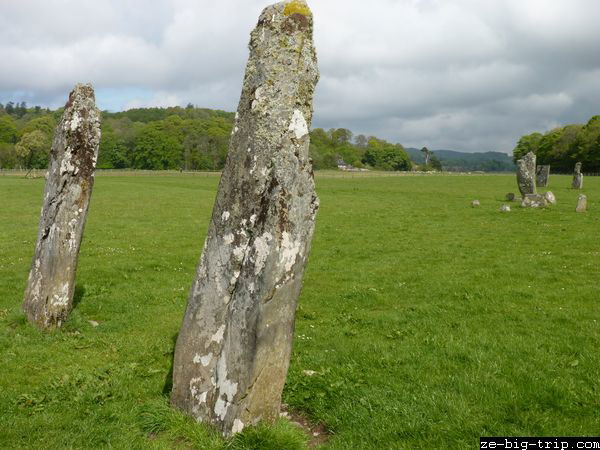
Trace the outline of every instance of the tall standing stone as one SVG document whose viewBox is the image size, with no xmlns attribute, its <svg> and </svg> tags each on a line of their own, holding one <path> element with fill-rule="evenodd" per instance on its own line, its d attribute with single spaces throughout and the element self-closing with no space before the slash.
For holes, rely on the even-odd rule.
<svg viewBox="0 0 600 450">
<path fill-rule="evenodd" d="M 548 185 L 550 170 L 550 165 L 538 165 L 536 168 L 536 186 L 539 187 L 547 187 Z"/>
<path fill-rule="evenodd" d="M 520 192 L 523 198 L 528 194 L 536 194 L 536 188 L 535 178 L 536 172 L 536 156 L 533 152 L 529 152 L 521 159 L 517 160 L 517 181 Z"/>
<path fill-rule="evenodd" d="M 577 162 L 575 166 L 573 178 L 572 183 L 572 188 L 575 189 L 582 189 L 583 187 L 583 175 L 581 171 L 582 167 L 582 163 L 581 162 Z"/>
<path fill-rule="evenodd" d="M 88 84 L 78 84 L 70 94 L 61 120 L 55 131 L 45 189 L 37 242 L 24 298 L 23 309 L 30 321 L 41 328 L 60 327 L 67 317 L 72 307 L 78 257 L 91 195 L 100 139 L 100 112 L 96 107 L 93 87 Z"/>
<path fill-rule="evenodd" d="M 312 117 L 313 93 L 319 76 L 312 36 L 313 26 L 312 15 L 305 1 L 288 1 L 269 6 L 263 11 L 251 36 L 249 59 L 227 160 L 222 176 L 206 240 L 175 349 L 171 403 L 200 421 L 214 424 L 227 436 L 261 420 L 274 421 L 279 415 L 281 397 L 291 354 L 295 315 L 305 265 L 310 247 L 318 205 L 309 153 L 309 129 Z"/>
</svg>

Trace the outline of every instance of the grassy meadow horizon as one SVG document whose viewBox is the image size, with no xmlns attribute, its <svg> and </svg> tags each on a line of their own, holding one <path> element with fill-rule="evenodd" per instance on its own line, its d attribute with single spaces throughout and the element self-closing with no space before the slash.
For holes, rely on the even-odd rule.
<svg viewBox="0 0 600 450">
<path fill-rule="evenodd" d="M 481 436 L 591 436 L 600 434 L 600 315 L 597 290 L 600 283 L 600 177 L 585 177 L 583 191 L 570 189 L 571 176 L 551 175 L 549 187 L 559 203 L 546 209 L 523 209 L 513 201 L 509 213 L 498 212 L 507 192 L 518 192 L 514 174 L 397 176 L 389 173 L 316 172 L 316 184 L 321 206 L 297 312 L 293 354 L 283 399 L 288 409 L 329 430 L 325 448 L 339 449 L 360 448 L 475 448 Z M 309 438 L 284 419 L 273 425 L 248 428 L 228 442 L 208 427 L 194 422 L 168 406 L 173 349 L 210 219 L 219 178 L 218 174 L 157 173 L 140 176 L 104 173 L 96 178 L 78 265 L 75 307 L 63 329 L 43 334 L 25 321 L 21 304 L 36 239 L 44 180 L 0 175 L 0 376 L 0 448 L 307 448 Z M 588 213 L 574 212 L 579 192 L 588 195 Z M 482 202 L 479 208 L 470 207 L 475 198 Z"/>
</svg>

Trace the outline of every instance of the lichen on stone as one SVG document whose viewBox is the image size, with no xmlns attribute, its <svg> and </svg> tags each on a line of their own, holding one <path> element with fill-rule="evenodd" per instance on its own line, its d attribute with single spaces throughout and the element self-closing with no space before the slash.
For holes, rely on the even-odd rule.
<svg viewBox="0 0 600 450">
<path fill-rule="evenodd" d="M 292 0 L 286 4 L 283 14 L 286 16 L 289 16 L 295 14 L 300 14 L 304 16 L 308 16 L 312 15 L 311 11 L 305 1 L 299 0 Z"/>
</svg>

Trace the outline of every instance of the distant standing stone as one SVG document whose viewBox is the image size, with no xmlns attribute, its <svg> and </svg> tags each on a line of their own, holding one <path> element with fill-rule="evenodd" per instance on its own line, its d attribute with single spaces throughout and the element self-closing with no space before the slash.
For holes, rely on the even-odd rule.
<svg viewBox="0 0 600 450">
<path fill-rule="evenodd" d="M 577 162 L 575 166 L 572 184 L 572 188 L 575 189 L 582 189 L 583 187 L 583 175 L 581 171 L 582 167 L 582 163 L 581 162 Z"/>
<path fill-rule="evenodd" d="M 524 196 L 521 205 L 521 207 L 537 208 L 541 208 L 546 207 L 548 203 L 544 195 L 538 194 L 528 194 Z"/>
<path fill-rule="evenodd" d="M 50 155 L 50 163 L 45 189 L 37 242 L 23 302 L 23 309 L 29 321 L 41 328 L 60 327 L 66 319 L 72 307 L 78 256 L 91 196 L 100 139 L 100 113 L 95 104 L 94 90 L 90 84 L 78 84 L 70 94 L 61 121 L 56 129 Z"/>
<path fill-rule="evenodd" d="M 200 422 L 212 424 L 227 436 L 262 421 L 271 422 L 279 418 L 281 397 L 289 365 L 293 339 L 295 315 L 319 203 L 314 187 L 313 170 L 309 152 L 314 89 L 319 76 L 313 38 L 313 15 L 303 0 L 292 0 L 267 7 L 262 13 L 250 39 L 250 54 L 235 122 L 209 228 L 175 349 L 171 403 Z"/>
<path fill-rule="evenodd" d="M 510 212 L 511 210 L 510 206 L 505 204 L 501 206 L 500 211 L 503 212 Z"/>
<path fill-rule="evenodd" d="M 515 200 L 515 194 L 513 193 L 507 193 L 506 196 L 506 201 L 507 201 L 511 202 Z"/>
<path fill-rule="evenodd" d="M 537 187 L 547 187 L 549 179 L 550 169 L 550 165 L 538 165 L 536 168 L 536 183 Z"/>
<path fill-rule="evenodd" d="M 471 205 L 473 208 L 481 206 L 480 205 L 480 204 L 479 200 L 473 200 L 471 204 Z"/>
<path fill-rule="evenodd" d="M 587 210 L 587 196 L 583 194 L 579 194 L 578 200 L 576 208 L 576 212 L 580 213 L 588 211 Z"/>
<path fill-rule="evenodd" d="M 554 205 L 556 204 L 556 200 L 555 196 L 551 191 L 547 191 L 544 195 L 545 198 L 548 203 Z"/>
<path fill-rule="evenodd" d="M 533 152 L 529 152 L 521 159 L 517 160 L 517 179 L 519 190 L 523 198 L 526 194 L 535 194 L 536 192 L 535 176 L 536 170 L 536 156 Z"/>
</svg>

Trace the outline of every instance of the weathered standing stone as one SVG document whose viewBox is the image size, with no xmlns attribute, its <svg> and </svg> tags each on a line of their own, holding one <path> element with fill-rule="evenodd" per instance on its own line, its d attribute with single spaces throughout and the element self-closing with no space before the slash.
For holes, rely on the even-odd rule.
<svg viewBox="0 0 600 450">
<path fill-rule="evenodd" d="M 506 201 L 510 201 L 511 202 L 515 200 L 515 194 L 513 193 L 507 193 L 506 196 Z"/>
<path fill-rule="evenodd" d="M 582 167 L 582 163 L 581 162 L 577 162 L 575 166 L 572 184 L 572 188 L 575 189 L 582 189 L 583 187 L 583 175 L 581 171 Z"/>
<path fill-rule="evenodd" d="M 548 202 L 545 196 L 540 194 L 526 194 L 522 200 L 521 207 L 540 208 L 546 207 Z"/>
<path fill-rule="evenodd" d="M 175 351 L 171 403 L 198 420 L 214 424 L 226 435 L 238 432 L 248 425 L 277 419 L 291 352 L 296 308 L 318 207 L 309 152 L 309 129 L 312 117 L 313 92 L 319 76 L 312 36 L 313 16 L 304 1 L 288 1 L 269 6 L 262 13 L 250 40 L 250 55 L 226 164 L 222 175 L 210 225 Z"/>
<path fill-rule="evenodd" d="M 578 200 L 576 208 L 576 212 L 580 213 L 582 212 L 586 212 L 587 210 L 587 196 L 583 194 L 579 194 Z"/>
<path fill-rule="evenodd" d="M 544 195 L 544 196 L 546 200 L 549 204 L 556 205 L 556 199 L 555 195 L 550 191 L 547 191 Z"/>
<path fill-rule="evenodd" d="M 100 139 L 100 112 L 96 107 L 93 87 L 88 84 L 78 84 L 70 94 L 61 121 L 56 129 L 53 142 L 36 247 L 22 308 L 30 321 L 41 328 L 60 327 L 67 317 L 72 308 L 77 262 L 91 195 Z"/>
<path fill-rule="evenodd" d="M 536 183 L 537 187 L 547 187 L 549 179 L 550 169 L 550 165 L 538 165 L 536 168 Z"/>
<path fill-rule="evenodd" d="M 533 152 L 529 152 L 521 159 L 517 160 L 517 181 L 519 190 L 523 198 L 528 194 L 535 194 L 536 192 L 535 176 L 536 168 L 536 157 Z"/>
<path fill-rule="evenodd" d="M 478 200 L 473 200 L 471 204 L 472 207 L 475 208 L 480 206 L 480 201 Z"/>
</svg>

